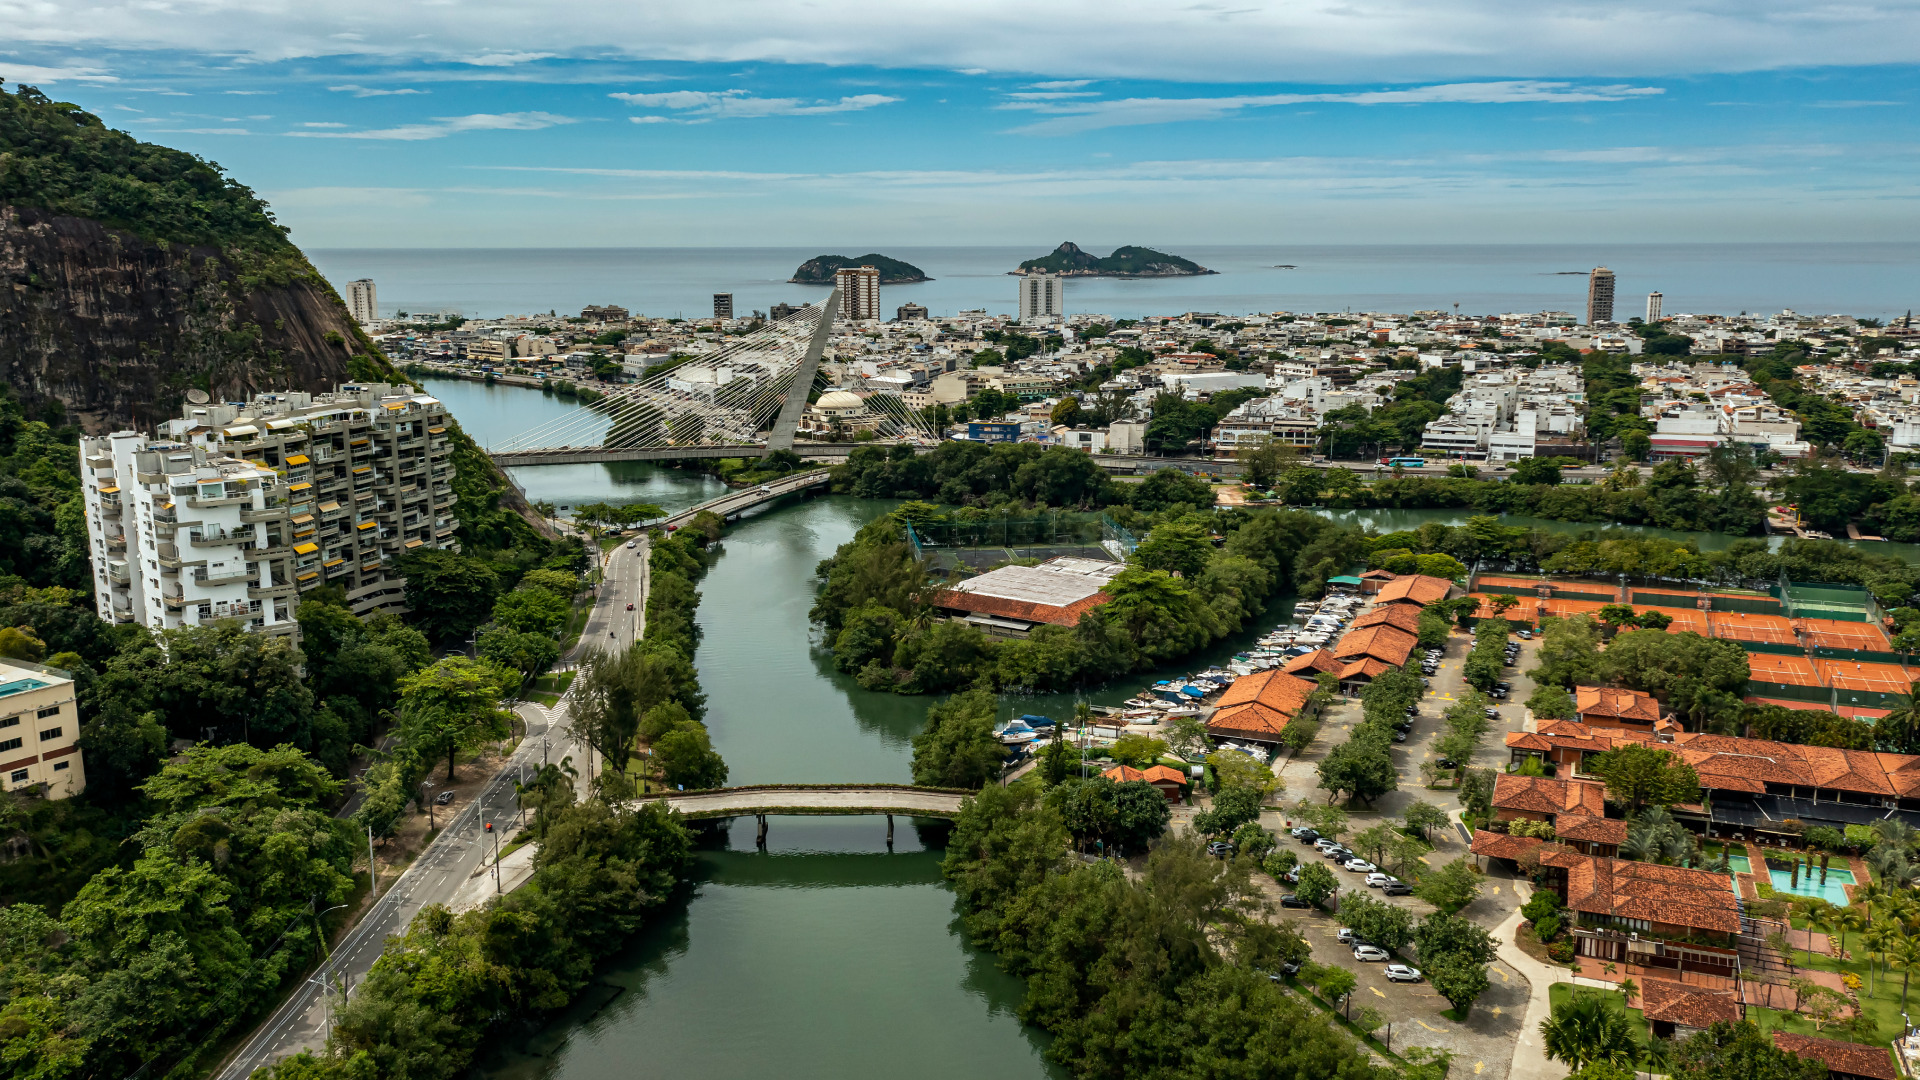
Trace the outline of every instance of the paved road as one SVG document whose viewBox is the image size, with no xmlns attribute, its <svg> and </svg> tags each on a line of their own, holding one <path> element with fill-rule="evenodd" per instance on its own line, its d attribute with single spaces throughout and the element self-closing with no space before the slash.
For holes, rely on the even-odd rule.
<svg viewBox="0 0 1920 1080">
<path fill-rule="evenodd" d="M 801 788 L 766 786 L 664 796 L 664 801 L 684 814 L 701 816 L 744 815 L 783 809 L 815 809 L 827 812 L 865 812 L 951 816 L 958 813 L 964 796 L 905 787 L 819 787 Z"/>
</svg>

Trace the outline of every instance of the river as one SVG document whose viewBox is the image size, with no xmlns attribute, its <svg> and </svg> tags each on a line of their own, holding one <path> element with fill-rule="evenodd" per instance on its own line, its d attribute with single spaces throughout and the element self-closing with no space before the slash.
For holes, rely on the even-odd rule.
<svg viewBox="0 0 1920 1080">
<path fill-rule="evenodd" d="M 879 818 L 774 818 L 766 853 L 756 852 L 750 820 L 704 841 L 690 890 L 602 972 L 602 984 L 536 1036 L 507 1046 L 485 1069 L 499 1080 L 670 1076 L 811 1078 L 912 1074 L 927 1077 L 1062 1076 L 1042 1060 L 1044 1035 L 1022 1026 L 1013 1015 L 1023 988 L 962 939 L 938 867 L 941 826 L 900 827 L 891 853 Z M 892 502 L 833 496 L 783 502 L 749 514 L 730 530 L 702 587 L 697 663 L 709 701 L 708 724 L 734 782 L 907 782 L 911 737 L 923 724 L 929 699 L 868 692 L 836 670 L 808 621 L 814 567 Z M 679 510 L 723 491 L 711 477 L 640 463 L 512 469 L 528 496 L 567 506 L 589 501 L 644 501 Z M 437 378 L 427 384 L 480 443 L 498 441 L 580 407 L 524 389 Z M 1383 531 L 1465 520 L 1465 511 L 1369 510 L 1332 512 L 1335 518 Z M 1188 672 L 1225 658 L 1291 610 L 1293 596 L 1276 596 L 1264 620 L 1179 669 Z M 1003 711 L 1070 716 L 1073 695 L 1037 695 L 1003 700 Z M 1095 704 L 1117 704 L 1143 684 L 1138 677 L 1084 695 Z M 1573 532 L 1596 526 L 1509 517 L 1507 523 Z M 1723 547 L 1732 537 L 1693 533 L 1703 549 Z"/>
</svg>

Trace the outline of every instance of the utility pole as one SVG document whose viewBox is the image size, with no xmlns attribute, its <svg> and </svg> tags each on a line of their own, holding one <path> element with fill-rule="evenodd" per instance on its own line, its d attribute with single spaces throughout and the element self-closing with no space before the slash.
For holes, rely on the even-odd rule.
<svg viewBox="0 0 1920 1080">
<path fill-rule="evenodd" d="M 367 834 L 369 857 L 369 867 L 372 898 L 377 900 L 379 895 L 378 890 L 377 869 L 374 854 L 372 831 L 369 824 Z"/>
<path fill-rule="evenodd" d="M 490 821 L 485 823 L 485 831 L 493 836 L 494 844 L 493 869 L 496 885 L 496 894 L 502 892 L 499 864 L 499 833 L 494 828 L 494 823 Z"/>
</svg>

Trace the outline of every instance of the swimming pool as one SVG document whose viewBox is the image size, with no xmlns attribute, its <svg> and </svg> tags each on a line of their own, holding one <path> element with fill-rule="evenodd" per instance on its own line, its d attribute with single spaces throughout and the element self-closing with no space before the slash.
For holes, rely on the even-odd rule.
<svg viewBox="0 0 1920 1080">
<path fill-rule="evenodd" d="M 1801 896 L 1816 897 L 1844 907 L 1849 901 L 1844 887 L 1855 883 L 1850 869 L 1830 866 L 1823 885 L 1817 865 L 1810 869 L 1803 865 L 1797 886 L 1793 882 L 1792 870 L 1770 869 L 1771 884 L 1776 892 Z"/>
<path fill-rule="evenodd" d="M 1752 873 L 1749 858 L 1744 855 L 1728 855 L 1727 860 L 1731 872 L 1738 873 Z"/>
</svg>

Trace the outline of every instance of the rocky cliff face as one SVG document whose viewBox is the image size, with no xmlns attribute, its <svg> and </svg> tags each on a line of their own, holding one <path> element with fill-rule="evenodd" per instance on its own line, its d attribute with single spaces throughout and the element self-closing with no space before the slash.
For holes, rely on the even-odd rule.
<svg viewBox="0 0 1920 1080">
<path fill-rule="evenodd" d="M 355 358 L 356 331 L 336 294 L 311 268 L 280 282 L 263 280 L 217 249 L 161 245 L 83 218 L 0 204 L 0 374 L 27 403 L 57 398 L 85 429 L 94 433 L 134 426 L 144 428 L 177 414 L 187 389 L 199 387 L 218 400 L 240 400 L 267 389 L 323 390 L 354 377 L 350 370 L 372 362 Z"/>
</svg>

